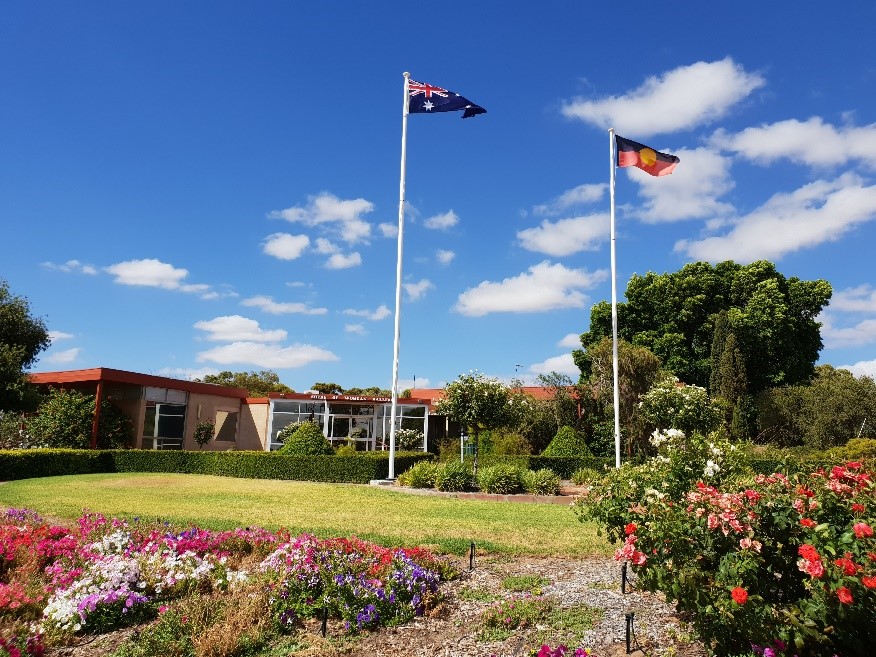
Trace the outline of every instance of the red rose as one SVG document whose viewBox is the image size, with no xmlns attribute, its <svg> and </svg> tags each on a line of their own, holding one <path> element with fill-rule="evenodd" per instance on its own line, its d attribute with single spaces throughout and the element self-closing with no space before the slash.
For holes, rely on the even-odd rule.
<svg viewBox="0 0 876 657">
<path fill-rule="evenodd" d="M 842 586 L 837 589 L 836 594 L 841 603 L 846 604 L 852 604 L 853 600 L 851 593 L 845 586 Z"/>
<path fill-rule="evenodd" d="M 876 576 L 863 576 L 862 581 L 865 587 L 870 588 L 876 588 Z"/>
<path fill-rule="evenodd" d="M 860 539 L 865 537 L 869 537 L 873 535 L 873 530 L 870 526 L 863 522 L 860 522 L 853 525 L 853 529 L 856 537 Z"/>
<path fill-rule="evenodd" d="M 817 523 L 811 519 L 807 518 L 801 518 L 800 523 L 803 526 L 808 528 L 815 527 Z"/>
<path fill-rule="evenodd" d="M 625 533 L 626 535 L 630 535 L 636 532 L 637 531 L 637 527 L 634 523 L 630 523 L 625 526 Z"/>
<path fill-rule="evenodd" d="M 862 504 L 858 503 L 854 503 L 852 506 L 852 511 L 855 512 L 864 512 L 866 507 Z"/>
<path fill-rule="evenodd" d="M 735 587 L 731 592 L 731 597 L 737 604 L 742 605 L 747 601 L 748 595 L 747 591 L 741 587 Z"/>
</svg>

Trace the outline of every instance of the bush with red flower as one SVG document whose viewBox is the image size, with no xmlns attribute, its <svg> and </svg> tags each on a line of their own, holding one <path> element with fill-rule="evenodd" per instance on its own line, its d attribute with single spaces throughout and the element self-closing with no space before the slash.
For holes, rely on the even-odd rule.
<svg viewBox="0 0 876 657">
<path fill-rule="evenodd" d="M 660 494 L 661 490 L 676 486 L 696 464 L 688 463 L 677 480 L 672 467 L 663 473 L 671 481 L 664 487 L 646 478 L 654 466 L 630 466 L 606 475 L 604 484 L 621 497 L 606 502 L 603 482 L 594 482 L 593 493 L 583 496 L 577 508 L 582 518 L 602 519 L 610 536 L 624 540 L 615 557 L 631 562 L 641 588 L 661 592 L 681 610 L 690 614 L 693 627 L 717 655 L 749 654 L 752 646 L 787 645 L 789 653 L 801 656 L 876 654 L 876 539 L 873 534 L 876 511 L 874 472 L 854 462 L 791 477 L 780 473 L 732 478 L 721 483 L 697 481 L 682 495 Z M 649 495 L 622 495 L 640 490 L 644 484 L 654 488 Z"/>
</svg>

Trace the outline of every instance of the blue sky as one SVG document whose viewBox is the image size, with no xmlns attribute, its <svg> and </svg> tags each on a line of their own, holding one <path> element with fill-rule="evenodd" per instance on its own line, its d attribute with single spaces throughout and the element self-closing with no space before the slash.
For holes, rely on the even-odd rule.
<svg viewBox="0 0 876 657">
<path fill-rule="evenodd" d="M 610 297 L 608 129 L 682 158 L 674 175 L 655 179 L 636 169 L 617 170 L 617 279 L 620 293 L 633 273 L 676 271 L 687 262 L 770 259 L 785 276 L 829 280 L 835 297 L 824 314 L 822 362 L 876 375 L 876 55 L 859 28 L 876 24 L 876 5 L 815 3 L 626 3 L 566 2 L 449 1 L 437 3 L 341 2 L 4 2 L 0 7 L 0 276 L 44 318 L 55 339 L 34 371 L 108 367 L 186 378 L 212 372 L 271 369 L 299 392 L 322 380 L 348 387 L 391 386 L 403 75 L 459 92 L 489 112 L 463 121 L 458 113 L 409 116 L 399 385 L 437 388 L 472 368 L 507 380 L 553 370 L 574 374 L 570 353 L 588 324 L 591 304 Z"/>
</svg>

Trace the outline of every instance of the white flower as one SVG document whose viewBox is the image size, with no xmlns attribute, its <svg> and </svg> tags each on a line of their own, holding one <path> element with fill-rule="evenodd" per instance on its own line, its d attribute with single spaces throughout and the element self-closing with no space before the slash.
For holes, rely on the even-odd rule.
<svg viewBox="0 0 876 657">
<path fill-rule="evenodd" d="M 712 477 L 720 471 L 720 466 L 710 459 L 711 460 L 707 460 L 706 465 L 704 469 L 704 476 L 708 477 Z"/>
</svg>

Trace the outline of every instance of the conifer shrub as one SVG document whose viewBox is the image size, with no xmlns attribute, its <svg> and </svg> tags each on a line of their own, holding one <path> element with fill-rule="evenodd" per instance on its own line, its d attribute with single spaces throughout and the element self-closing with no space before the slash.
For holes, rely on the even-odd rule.
<svg viewBox="0 0 876 657">
<path fill-rule="evenodd" d="M 581 457 L 592 456 L 583 436 L 577 432 L 572 427 L 566 426 L 562 426 L 542 454 L 544 456 L 569 457 Z"/>
</svg>

